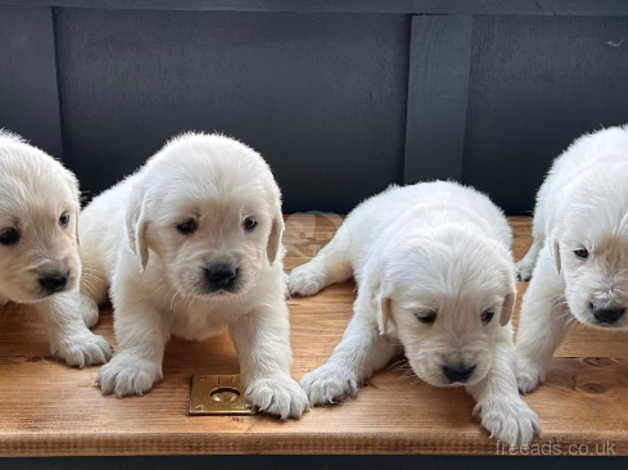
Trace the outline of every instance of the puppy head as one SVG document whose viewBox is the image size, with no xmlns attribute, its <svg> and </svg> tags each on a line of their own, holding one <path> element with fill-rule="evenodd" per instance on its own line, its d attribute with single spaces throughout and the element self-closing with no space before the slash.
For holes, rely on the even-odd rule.
<svg viewBox="0 0 628 470">
<path fill-rule="evenodd" d="M 377 313 L 381 333 L 394 335 L 401 341 L 410 365 L 418 377 L 431 385 L 444 386 L 477 383 L 485 377 L 491 367 L 498 330 L 509 322 L 514 305 L 515 295 L 514 269 L 510 253 L 498 243 L 467 233 L 464 228 L 444 227 L 426 234 L 410 237 L 395 237 L 388 246 L 383 263 L 371 274 L 376 277 L 373 302 Z"/>
<path fill-rule="evenodd" d="M 81 274 L 80 258 L 78 252 L 77 225 L 79 210 L 79 192 L 76 178 L 58 162 L 40 150 L 29 145 L 17 138 L 10 138 L 0 134 L 0 294 L 13 301 L 25 303 L 36 302 L 55 293 L 76 288 Z"/>
<path fill-rule="evenodd" d="M 244 293 L 251 288 L 263 268 L 274 262 L 278 255 L 283 229 L 280 192 L 268 166 L 259 154 L 250 148 L 232 139 L 219 135 L 185 134 L 171 141 L 141 169 L 139 180 L 133 190 L 127 214 L 129 241 L 143 268 L 148 263 L 151 252 L 159 258 L 165 275 L 178 292 L 187 296 L 228 296 Z"/>
<path fill-rule="evenodd" d="M 565 188 L 565 202 L 559 207 L 557 223 L 549 241 L 556 268 L 562 274 L 565 284 L 565 298 L 572 314 L 578 321 L 593 326 L 628 330 L 628 317 L 625 312 L 628 307 L 628 191 L 625 185 L 628 178 L 628 165 L 611 165 L 604 168 L 596 168 L 595 174 L 585 175 Z"/>
</svg>

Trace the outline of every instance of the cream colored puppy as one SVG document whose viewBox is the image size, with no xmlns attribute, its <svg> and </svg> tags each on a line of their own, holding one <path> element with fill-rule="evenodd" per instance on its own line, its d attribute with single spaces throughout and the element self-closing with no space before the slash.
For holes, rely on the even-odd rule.
<svg viewBox="0 0 628 470">
<path fill-rule="evenodd" d="M 533 245 L 518 265 L 520 278 L 527 279 L 532 273 L 532 279 L 522 302 L 521 319 L 517 340 L 519 388 L 524 392 L 531 392 L 545 379 L 546 371 L 554 352 L 573 320 L 592 326 L 613 329 L 628 330 L 628 319 L 625 313 L 628 301 L 628 161 L 628 126 L 609 128 L 577 139 L 554 163 L 538 193 L 533 224 Z"/>
<path fill-rule="evenodd" d="M 482 424 L 495 438 L 514 444 L 527 444 L 539 429 L 537 416 L 520 397 L 517 389 L 510 319 L 516 295 L 513 263 L 510 250 L 511 232 L 504 215 L 487 197 L 472 189 L 450 182 L 432 182 L 403 187 L 392 187 L 362 203 L 351 212 L 332 240 L 308 263 L 294 269 L 289 277 L 289 287 L 292 294 L 313 295 L 327 285 L 345 280 L 353 274 L 359 287 L 353 317 L 342 339 L 325 365 L 305 375 L 301 383 L 313 405 L 334 403 L 347 395 L 353 395 L 374 372 L 387 364 L 399 352 L 395 345 L 400 343 L 411 367 L 418 377 L 435 386 L 465 386 L 477 403 L 474 411 L 480 414 Z"/>
<path fill-rule="evenodd" d="M 83 291 L 92 297 L 94 305 L 105 300 L 109 286 L 114 309 L 114 327 L 119 349 L 110 362 L 101 368 L 98 380 L 103 393 L 114 393 L 120 396 L 147 392 L 162 376 L 162 362 L 165 346 L 171 334 L 194 341 L 217 335 L 228 328 L 239 354 L 241 373 L 247 399 L 260 410 L 285 418 L 301 416 L 308 407 L 307 396 L 290 375 L 291 355 L 288 314 L 283 277 L 281 245 L 283 223 L 279 190 L 268 166 L 259 154 L 235 140 L 223 136 L 189 133 L 171 140 L 135 174 L 97 197 L 83 212 L 80 228 L 82 257 L 86 273 L 83 279 Z"/>
<path fill-rule="evenodd" d="M 88 328 L 97 322 L 99 313 L 85 310 L 76 305 L 61 309 L 60 304 L 67 305 L 68 301 L 63 301 L 70 291 L 77 291 L 81 268 L 77 244 L 77 218 L 80 210 L 78 184 L 74 175 L 53 158 L 42 151 L 28 144 L 18 136 L 0 129 L 0 305 L 9 301 L 32 304 L 44 320 L 52 354 L 75 366 L 103 363 L 110 357 L 111 350 L 104 338 L 93 334 Z"/>
</svg>

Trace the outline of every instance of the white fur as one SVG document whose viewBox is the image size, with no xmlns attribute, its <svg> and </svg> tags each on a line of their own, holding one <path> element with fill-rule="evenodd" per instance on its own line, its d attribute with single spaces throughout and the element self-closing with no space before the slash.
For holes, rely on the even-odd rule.
<svg viewBox="0 0 628 470">
<path fill-rule="evenodd" d="M 79 193 L 77 179 L 56 160 L 39 149 L 32 146 L 15 134 L 0 129 L 0 233 L 11 231 L 19 233 L 19 240 L 13 244 L 0 244 L 0 303 L 11 301 L 32 304 L 45 322 L 52 354 L 65 360 L 68 364 L 81 367 L 105 362 L 111 355 L 111 348 L 103 338 L 94 334 L 88 329 L 98 321 L 98 312 L 75 305 L 68 309 L 60 309 L 59 305 L 66 296 L 73 296 L 70 292 L 77 290 L 81 272 L 81 265 L 77 247 L 76 229 L 79 212 Z M 67 274 L 67 283 L 61 291 L 52 294 L 40 285 L 40 279 L 53 273 Z M 65 212 L 69 217 L 67 226 L 60 225 L 59 220 Z"/>
<path fill-rule="evenodd" d="M 289 288 L 292 294 L 311 295 L 330 284 L 343 281 L 353 274 L 359 287 L 353 317 L 342 339 L 325 365 L 305 375 L 301 382 L 313 405 L 333 403 L 348 395 L 357 394 L 358 387 L 376 371 L 386 365 L 402 346 L 411 367 L 418 377 L 435 386 L 454 385 L 444 376 L 443 365 L 450 364 L 476 365 L 475 371 L 464 385 L 477 402 L 475 410 L 480 414 L 483 426 L 496 438 L 515 444 L 528 443 L 539 429 L 538 418 L 518 394 L 514 366 L 514 350 L 510 320 L 516 294 L 513 263 L 510 251 L 511 231 L 503 214 L 487 197 L 470 188 L 449 182 L 432 182 L 403 187 L 393 187 L 365 201 L 351 212 L 332 240 L 309 262 L 294 269 L 289 277 Z M 430 312 L 437 312 L 435 323 L 427 325 L 418 320 Z M 494 311 L 494 318 L 486 324 L 480 319 L 484 311 Z"/>
<path fill-rule="evenodd" d="M 307 397 L 290 375 L 291 355 L 288 318 L 280 248 L 283 225 L 279 190 L 268 166 L 259 154 L 241 143 L 223 136 L 189 133 L 171 140 L 136 173 L 94 199 L 82 214 L 80 229 L 84 274 L 82 288 L 95 304 L 105 300 L 109 285 L 114 309 L 114 327 L 119 349 L 110 362 L 101 368 L 98 380 L 103 393 L 114 393 L 120 396 L 146 393 L 162 376 L 162 362 L 165 345 L 171 335 L 197 341 L 218 334 L 228 328 L 239 354 L 242 379 L 248 400 L 261 410 L 284 418 L 301 416 L 308 407 Z M 237 288 L 232 292 L 210 291 L 206 284 L 205 269 L 218 260 L 230 263 L 239 268 Z M 197 231 L 186 235 L 177 231 L 177 225 L 190 218 L 197 222 Z M 254 215 L 258 225 L 251 233 L 244 231 L 243 219 Z"/>
<path fill-rule="evenodd" d="M 587 325 L 628 330 L 628 319 L 625 315 L 613 324 L 600 324 L 593 315 L 596 308 L 622 308 L 628 305 L 628 169 L 628 126 L 608 128 L 579 138 L 555 160 L 537 196 L 533 225 L 533 243 L 527 254 L 518 264 L 521 279 L 532 279 L 522 302 L 521 321 L 517 340 L 519 388 L 525 392 L 532 391 L 544 380 L 548 364 L 574 318 Z M 575 251 L 583 248 L 589 251 L 589 257 L 584 260 L 577 257 Z"/>
</svg>

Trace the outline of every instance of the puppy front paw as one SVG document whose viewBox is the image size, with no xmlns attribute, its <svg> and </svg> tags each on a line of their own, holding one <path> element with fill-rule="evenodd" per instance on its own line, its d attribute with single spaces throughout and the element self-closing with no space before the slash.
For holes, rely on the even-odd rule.
<svg viewBox="0 0 628 470">
<path fill-rule="evenodd" d="M 282 374 L 254 380 L 248 385 L 245 392 L 245 396 L 248 402 L 262 412 L 278 416 L 282 419 L 295 418 L 301 417 L 309 408 L 307 397 L 297 382 L 287 375 Z"/>
<path fill-rule="evenodd" d="M 543 366 L 535 362 L 523 355 L 518 355 L 516 360 L 517 376 L 518 388 L 523 393 L 529 393 L 533 391 L 541 384 L 545 381 L 545 370 Z"/>
<path fill-rule="evenodd" d="M 106 363 L 112 357 L 112 349 L 106 339 L 101 336 L 96 335 L 86 329 L 84 331 L 65 337 L 50 342 L 50 349 L 53 356 L 63 359 L 68 365 L 81 368 L 90 365 L 94 365 Z"/>
<path fill-rule="evenodd" d="M 162 379 L 161 365 L 129 353 L 121 352 L 115 355 L 111 361 L 100 369 L 97 381 L 103 394 L 109 394 L 114 393 L 119 397 L 130 395 L 136 395 L 140 396 L 151 389 L 154 383 Z"/>
<path fill-rule="evenodd" d="M 334 404 L 342 401 L 345 397 L 356 395 L 359 388 L 355 374 L 345 368 L 336 365 L 331 363 L 326 364 L 304 375 L 301 381 L 301 385 L 305 391 L 308 397 L 310 402 L 313 406 Z"/>
<path fill-rule="evenodd" d="M 533 270 L 535 265 L 522 260 L 516 263 L 516 276 L 519 281 L 528 281 L 531 279 Z"/>
<path fill-rule="evenodd" d="M 319 292 L 323 286 L 323 276 L 310 262 L 292 269 L 288 279 L 288 290 L 291 295 L 310 296 Z"/>
<path fill-rule="evenodd" d="M 97 324 L 99 319 L 99 309 L 96 303 L 90 298 L 84 295 L 80 295 L 80 311 L 83 319 L 87 327 L 91 328 Z"/>
<path fill-rule="evenodd" d="M 507 443 L 511 445 L 516 445 L 520 446 L 529 444 L 535 435 L 540 434 L 541 430 L 538 416 L 527 404 L 522 398 L 517 395 L 510 398 L 506 397 L 491 399 L 477 403 L 474 409 L 474 414 L 479 415 L 481 419 L 482 426 L 490 433 L 490 437 Z"/>
</svg>

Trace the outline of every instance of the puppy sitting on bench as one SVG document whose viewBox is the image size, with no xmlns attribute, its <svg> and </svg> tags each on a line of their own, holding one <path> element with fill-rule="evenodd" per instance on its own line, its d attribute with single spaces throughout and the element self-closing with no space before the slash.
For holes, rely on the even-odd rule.
<svg viewBox="0 0 628 470">
<path fill-rule="evenodd" d="M 269 167 L 258 153 L 241 143 L 224 136 L 190 133 L 172 139 L 133 175 L 95 198 L 83 212 L 80 226 L 82 259 L 88 275 L 83 278 L 83 291 L 88 294 L 94 308 L 106 299 L 109 286 L 114 310 L 114 328 L 119 347 L 111 361 L 100 369 L 98 380 L 104 394 L 114 393 L 120 396 L 146 393 L 162 378 L 162 363 L 166 343 L 172 334 L 192 341 L 218 335 L 228 328 L 239 355 L 241 379 L 249 402 L 262 411 L 285 418 L 298 418 L 308 409 L 307 397 L 297 382 L 290 377 L 291 353 L 281 247 L 283 227 L 280 193 Z"/>
<path fill-rule="evenodd" d="M 88 330 L 98 321 L 98 311 L 91 310 L 71 301 L 75 297 L 71 292 L 77 290 L 81 272 L 77 234 L 78 217 L 80 209 L 78 183 L 74 175 L 57 161 L 39 149 L 28 144 L 19 136 L 0 129 L 0 305 L 10 301 L 33 305 L 45 323 L 51 354 L 62 359 L 68 364 L 79 367 L 106 362 L 111 354 L 111 348 L 105 339 Z"/>
<path fill-rule="evenodd" d="M 554 163 L 538 193 L 533 222 L 533 242 L 527 254 L 518 264 L 520 278 L 526 280 L 533 276 L 522 302 L 520 324 L 517 339 L 518 382 L 522 392 L 530 392 L 545 380 L 547 369 L 554 353 L 570 326 L 576 321 L 592 327 L 628 330 L 628 218 L 628 126 L 609 128 L 577 139 Z"/>
<path fill-rule="evenodd" d="M 487 197 L 472 189 L 450 182 L 432 182 L 403 187 L 393 187 L 365 201 L 351 212 L 332 240 L 309 262 L 293 270 L 288 280 L 291 294 L 312 295 L 330 284 L 344 281 L 353 274 L 359 287 L 353 317 L 343 337 L 326 364 L 304 376 L 301 383 L 313 405 L 331 404 L 358 392 L 358 387 L 400 352 L 396 344 L 401 344 L 411 367 L 418 377 L 435 386 L 464 386 L 477 402 L 475 410 L 480 415 L 483 426 L 496 438 L 513 444 L 527 444 L 539 429 L 538 417 L 519 396 L 516 383 L 514 350 L 510 319 L 516 297 L 514 267 L 510 250 L 511 232 L 504 215 Z"/>
</svg>

